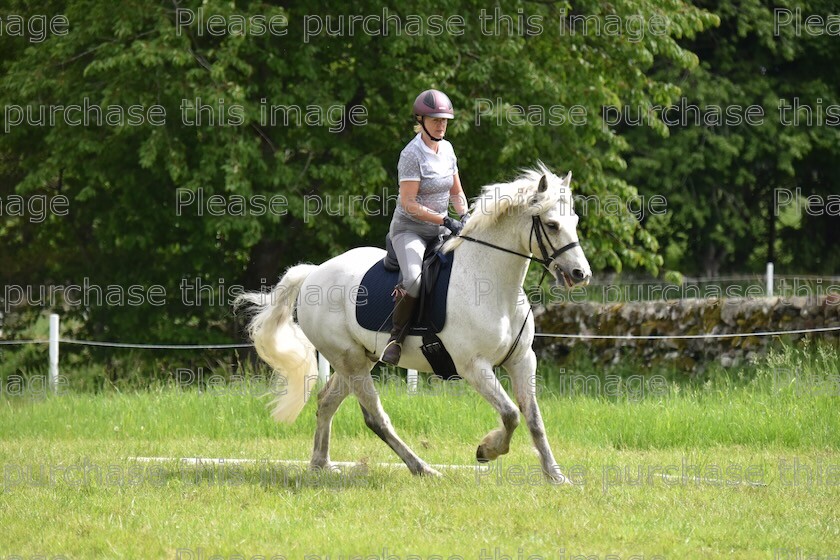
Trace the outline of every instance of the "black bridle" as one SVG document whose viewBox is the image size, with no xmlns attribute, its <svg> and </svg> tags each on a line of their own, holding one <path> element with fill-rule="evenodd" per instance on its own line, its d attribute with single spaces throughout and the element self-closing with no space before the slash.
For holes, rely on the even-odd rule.
<svg viewBox="0 0 840 560">
<path fill-rule="evenodd" d="M 529 248 L 535 235 L 542 258 L 537 258 L 531 255 L 518 252 L 484 241 L 467 236 L 458 236 L 458 238 L 483 245 L 539 263 L 545 268 L 539 282 L 541 286 L 546 274 L 550 271 L 550 265 L 553 260 L 565 252 L 579 246 L 579 242 L 571 242 L 559 248 L 555 248 L 548 236 L 545 226 L 538 216 L 533 216 L 531 232 L 529 238 Z M 532 311 L 529 305 L 525 319 L 512 345 L 502 360 L 496 365 L 501 366 L 511 357 L 521 338 L 527 323 L 528 316 Z M 548 241 L 548 247 L 545 246 Z"/>
<path fill-rule="evenodd" d="M 580 246 L 579 242 L 571 242 L 559 248 L 555 248 L 548 236 L 545 225 L 538 216 L 533 216 L 531 232 L 529 238 L 529 247 L 535 235 L 541 254 L 541 258 L 511 250 L 485 241 L 462 235 L 457 238 L 480 244 L 530 260 L 541 264 L 548 270 L 552 261 L 559 256 L 567 251 Z M 547 241 L 548 247 L 545 246 Z"/>
</svg>

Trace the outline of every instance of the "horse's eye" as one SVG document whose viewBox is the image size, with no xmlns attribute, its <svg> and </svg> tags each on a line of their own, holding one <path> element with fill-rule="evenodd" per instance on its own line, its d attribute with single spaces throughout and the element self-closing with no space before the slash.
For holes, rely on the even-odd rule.
<svg viewBox="0 0 840 560">
<path fill-rule="evenodd" d="M 549 222 L 548 221 L 547 226 L 550 230 L 557 231 L 559 230 L 559 224 L 555 222 Z"/>
</svg>

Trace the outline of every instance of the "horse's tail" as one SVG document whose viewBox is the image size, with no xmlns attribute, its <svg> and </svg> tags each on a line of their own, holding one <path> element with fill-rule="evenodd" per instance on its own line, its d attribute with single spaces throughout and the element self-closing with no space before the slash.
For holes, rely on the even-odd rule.
<svg viewBox="0 0 840 560">
<path fill-rule="evenodd" d="M 304 406 L 317 376 L 317 363 L 314 347 L 293 319 L 295 304 L 303 282 L 317 266 L 305 264 L 291 267 L 286 271 L 279 283 L 270 293 L 250 292 L 238 296 L 234 303 L 235 308 L 248 303 L 257 307 L 248 327 L 248 332 L 260 357 L 280 374 L 275 381 L 276 398 L 272 401 L 273 407 L 272 416 L 275 420 L 290 423 L 294 422 Z"/>
</svg>

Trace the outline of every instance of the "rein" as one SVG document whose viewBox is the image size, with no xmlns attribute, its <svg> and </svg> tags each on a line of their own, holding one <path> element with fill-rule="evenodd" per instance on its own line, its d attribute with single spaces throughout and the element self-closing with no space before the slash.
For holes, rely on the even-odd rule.
<svg viewBox="0 0 840 560">
<path fill-rule="evenodd" d="M 546 275 L 549 271 L 549 266 L 552 260 L 567 251 L 579 246 L 579 242 L 573 242 L 556 249 L 548 237 L 544 223 L 536 216 L 532 216 L 532 226 L 529 241 L 536 235 L 538 246 L 543 258 L 539 258 L 502 247 L 485 241 L 466 236 L 459 236 L 460 239 L 466 240 L 527 259 L 533 262 L 538 262 L 545 268 L 540 278 L 538 285 L 542 285 Z M 529 316 L 532 312 L 530 306 L 524 321 L 513 343 L 505 356 L 496 366 L 502 366 L 512 355 L 521 338 Z M 545 240 L 552 251 L 549 255 L 545 244 Z"/>
</svg>

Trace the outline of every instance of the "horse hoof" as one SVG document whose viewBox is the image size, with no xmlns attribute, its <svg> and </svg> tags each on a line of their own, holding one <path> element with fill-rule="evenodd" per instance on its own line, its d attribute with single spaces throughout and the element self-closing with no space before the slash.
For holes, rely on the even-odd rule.
<svg viewBox="0 0 840 560">
<path fill-rule="evenodd" d="M 443 477 L 442 473 L 435 469 L 427 465 L 423 465 L 415 474 L 419 476 L 428 477 L 438 478 Z"/>
<path fill-rule="evenodd" d="M 562 486 L 572 486 L 573 484 L 569 478 L 563 475 L 546 475 L 546 478 L 549 484 L 553 485 Z"/>
<path fill-rule="evenodd" d="M 482 444 L 477 447 L 476 453 L 476 460 L 480 463 L 486 463 L 493 459 L 487 455 L 485 446 Z"/>
<path fill-rule="evenodd" d="M 325 473 L 340 473 L 341 469 L 336 465 L 330 462 L 325 463 L 321 464 L 310 463 L 310 470 L 314 472 Z"/>
</svg>

